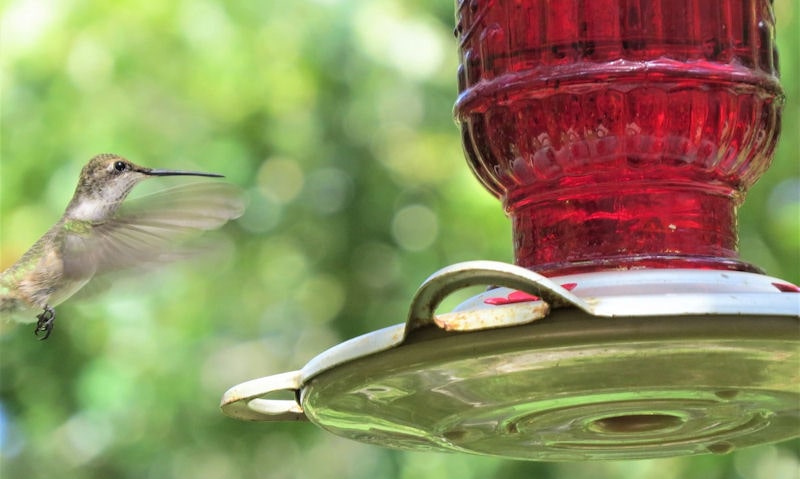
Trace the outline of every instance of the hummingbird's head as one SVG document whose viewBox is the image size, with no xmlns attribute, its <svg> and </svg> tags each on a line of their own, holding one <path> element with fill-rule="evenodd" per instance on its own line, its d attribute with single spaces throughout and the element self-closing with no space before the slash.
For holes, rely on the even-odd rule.
<svg viewBox="0 0 800 479">
<path fill-rule="evenodd" d="M 222 175 L 200 172 L 173 170 L 156 169 L 139 166 L 116 154 L 101 154 L 94 157 L 83 167 L 75 193 L 71 202 L 67 209 L 67 213 L 71 218 L 85 220 L 99 220 L 107 217 L 115 211 L 137 183 L 150 177 L 159 176 L 189 176 L 222 177 Z"/>
</svg>

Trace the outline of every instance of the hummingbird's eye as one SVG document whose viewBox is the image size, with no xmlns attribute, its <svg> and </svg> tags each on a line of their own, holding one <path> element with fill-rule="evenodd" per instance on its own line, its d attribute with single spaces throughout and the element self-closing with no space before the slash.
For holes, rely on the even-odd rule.
<svg viewBox="0 0 800 479">
<path fill-rule="evenodd" d="M 119 172 L 120 172 L 124 171 L 127 167 L 127 166 L 124 162 L 120 161 L 118 161 L 114 163 L 114 169 Z"/>
</svg>

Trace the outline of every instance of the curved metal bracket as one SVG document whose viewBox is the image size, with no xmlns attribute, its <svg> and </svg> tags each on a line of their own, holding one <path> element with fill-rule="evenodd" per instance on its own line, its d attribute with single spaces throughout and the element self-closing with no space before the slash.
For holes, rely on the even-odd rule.
<svg viewBox="0 0 800 479">
<path fill-rule="evenodd" d="M 266 399 L 262 397 L 280 391 L 290 391 L 296 395 L 302 384 L 302 376 L 301 371 L 293 371 L 244 382 L 231 388 L 223 395 L 220 406 L 223 413 L 230 417 L 245 420 L 270 421 L 302 421 L 307 419 L 301 407 L 296 400 L 286 400 Z"/>
<path fill-rule="evenodd" d="M 552 307 L 574 306 L 592 314 L 592 308 L 584 300 L 547 278 L 524 268 L 509 264 L 491 261 L 471 261 L 456 264 L 439 270 L 422 283 L 412 300 L 408 318 L 401 337 L 394 329 L 387 330 L 381 350 L 401 345 L 412 330 L 435 324 L 443 329 L 464 331 L 521 324 L 545 317 Z M 220 406 L 225 415 L 238 419 L 260 421 L 293 421 L 308 420 L 297 400 L 265 399 L 268 395 L 287 390 L 297 396 L 305 381 L 303 370 L 299 370 L 252 380 L 230 388 L 223 396 Z M 456 291 L 473 285 L 493 285 L 511 288 L 540 297 L 542 301 L 530 301 L 525 306 L 517 305 L 502 306 L 470 311 L 461 318 L 462 313 L 456 312 L 435 316 L 435 310 L 446 297 Z M 348 360 L 346 355 L 335 360 L 326 362 L 325 369 Z M 498 320 L 499 317 L 514 318 L 520 316 L 524 319 Z M 319 364 L 317 373 L 324 368 Z M 522 315 L 508 314 L 515 311 Z"/>
<path fill-rule="evenodd" d="M 527 269 L 515 265 L 492 261 L 469 261 L 452 265 L 441 269 L 426 279 L 417 291 L 412 301 L 405 329 L 406 337 L 411 332 L 427 325 L 438 324 L 441 328 L 447 319 L 438 320 L 434 311 L 447 296 L 460 289 L 481 284 L 507 287 L 538 296 L 542 301 L 536 311 L 531 311 L 534 315 L 529 321 L 546 316 L 550 308 L 569 306 L 578 308 L 590 314 L 595 314 L 592 307 L 584 300 L 548 278 Z M 465 327 L 461 330 L 469 330 L 474 328 Z M 474 311 L 470 314 L 475 315 Z"/>
</svg>

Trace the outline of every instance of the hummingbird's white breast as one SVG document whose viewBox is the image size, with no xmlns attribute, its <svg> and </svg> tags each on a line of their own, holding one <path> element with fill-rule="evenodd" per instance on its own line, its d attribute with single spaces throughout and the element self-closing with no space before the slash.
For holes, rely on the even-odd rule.
<svg viewBox="0 0 800 479">
<path fill-rule="evenodd" d="M 88 197 L 83 199 L 71 207 L 67 213 L 69 218 L 74 220 L 96 222 L 106 219 L 116 210 L 119 202 L 110 202 L 102 198 Z"/>
</svg>

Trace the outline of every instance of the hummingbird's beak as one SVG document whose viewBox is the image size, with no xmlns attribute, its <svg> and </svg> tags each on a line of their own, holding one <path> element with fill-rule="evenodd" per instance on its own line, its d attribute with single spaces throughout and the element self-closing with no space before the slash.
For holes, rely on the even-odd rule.
<svg viewBox="0 0 800 479">
<path fill-rule="evenodd" d="M 190 176 L 213 177 L 224 177 L 224 175 L 202 172 L 187 171 L 177 170 L 155 169 L 149 168 L 141 168 L 137 171 L 146 175 L 153 176 Z"/>
</svg>

